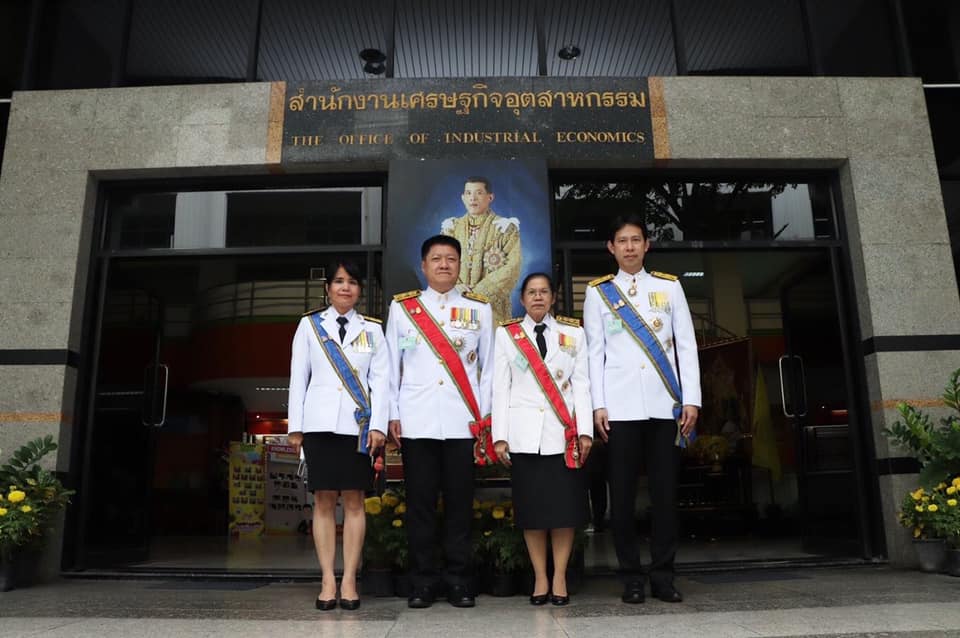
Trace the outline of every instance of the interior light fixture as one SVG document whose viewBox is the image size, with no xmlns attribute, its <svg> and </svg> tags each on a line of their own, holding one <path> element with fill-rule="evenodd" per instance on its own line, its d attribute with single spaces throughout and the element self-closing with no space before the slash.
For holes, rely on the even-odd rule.
<svg viewBox="0 0 960 638">
<path fill-rule="evenodd" d="M 365 62 L 377 64 L 382 64 L 386 59 L 386 55 L 378 49 L 371 48 L 367 48 L 360 51 L 360 58 Z"/>
<path fill-rule="evenodd" d="M 368 74 L 375 75 L 381 75 L 385 73 L 385 65 L 382 63 L 366 62 L 363 67 L 364 72 Z"/>
<path fill-rule="evenodd" d="M 688 278 L 702 278 L 706 274 L 702 271 L 688 271 L 684 272 L 682 276 Z"/>
<path fill-rule="evenodd" d="M 569 61 L 579 57 L 581 53 L 581 49 L 575 45 L 569 44 L 566 45 L 558 51 L 558 55 L 561 59 Z"/>
</svg>

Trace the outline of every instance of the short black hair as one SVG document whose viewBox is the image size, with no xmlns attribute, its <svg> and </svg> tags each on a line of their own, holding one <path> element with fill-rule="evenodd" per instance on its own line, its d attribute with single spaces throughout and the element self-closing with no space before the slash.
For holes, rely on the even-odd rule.
<svg viewBox="0 0 960 638">
<path fill-rule="evenodd" d="M 522 295 L 530 281 L 536 278 L 543 278 L 547 280 L 551 293 L 556 295 L 557 291 L 556 286 L 551 276 L 544 272 L 534 272 L 527 275 L 523 280 L 521 287 L 521 295 Z"/>
<path fill-rule="evenodd" d="M 329 286 L 331 281 L 335 278 L 337 271 L 342 267 L 349 276 L 357 281 L 361 289 L 363 288 L 363 281 L 362 272 L 357 263 L 349 259 L 343 258 L 336 258 L 328 263 L 325 271 L 326 281 L 326 285 Z"/>
<path fill-rule="evenodd" d="M 425 240 L 421 247 L 421 261 L 425 260 L 427 255 L 432 247 L 436 245 L 444 245 L 453 247 L 460 258 L 462 255 L 461 244 L 456 238 L 446 235 L 435 235 Z"/>
<path fill-rule="evenodd" d="M 645 219 L 642 214 L 635 212 L 631 212 L 618 215 L 613 219 L 610 225 L 608 240 L 613 243 L 617 233 L 627 225 L 633 225 L 640 228 L 644 241 L 649 238 Z"/>
<path fill-rule="evenodd" d="M 485 185 L 485 190 L 489 193 L 493 193 L 492 182 L 487 178 L 483 176 L 469 176 L 465 179 L 465 183 L 481 183 Z"/>
</svg>

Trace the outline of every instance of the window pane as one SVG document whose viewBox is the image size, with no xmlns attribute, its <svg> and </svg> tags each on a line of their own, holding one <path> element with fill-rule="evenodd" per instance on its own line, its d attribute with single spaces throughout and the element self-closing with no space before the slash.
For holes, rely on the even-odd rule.
<svg viewBox="0 0 960 638">
<path fill-rule="evenodd" d="M 578 0 L 559 0 L 544 4 L 544 23 L 547 71 L 549 76 L 659 76 L 676 74 L 676 63 L 669 5 L 669 0 L 657 0 L 646 2 L 623 3 L 616 0 L 597 0 L 589 3 Z M 581 49 L 581 55 L 571 60 L 564 60 L 558 56 L 559 49 L 572 45 Z"/>
<path fill-rule="evenodd" d="M 134 0 L 127 66 L 127 84 L 194 83 L 236 81 L 245 79 L 252 34 L 256 24 L 257 0 Z"/>
<path fill-rule="evenodd" d="M 835 0 L 808 0 L 807 4 L 813 37 L 826 75 L 849 76 L 897 76 L 899 71 L 894 45 L 894 39 L 888 4 L 867 0 L 839 2 Z"/>
<path fill-rule="evenodd" d="M 115 195 L 110 199 L 108 213 L 107 246 L 112 249 L 206 249 L 246 247 L 329 245 L 375 245 L 381 242 L 382 189 L 378 187 L 249 191 L 208 191 Z"/>
<path fill-rule="evenodd" d="M 735 75 L 800 75 L 810 73 L 810 68 L 799 6 L 796 0 L 766 0 L 759 2 L 752 0 L 675 0 L 678 30 L 686 55 L 689 72 L 698 74 Z"/>
<path fill-rule="evenodd" d="M 19 89 L 25 51 L 26 37 L 29 29 L 30 13 L 30 2 L 2 2 L 0 6 L 0 98 L 9 97 L 13 91 Z"/>
<path fill-rule="evenodd" d="M 110 86 L 122 37 L 122 22 L 125 3 L 121 0 L 49 0 L 45 3 L 41 29 L 41 43 L 37 64 L 37 87 L 45 89 L 98 88 Z"/>
<path fill-rule="evenodd" d="M 960 4 L 952 0 L 926 0 L 921 2 L 901 2 L 914 70 L 927 83 L 941 83 L 956 82 L 960 77 Z"/>
<path fill-rule="evenodd" d="M 365 73 L 360 53 L 365 49 L 375 49 L 386 53 L 386 29 L 392 9 L 390 4 L 379 0 L 358 0 L 340 3 L 319 3 L 312 0 L 272 0 L 264 3 L 263 9 L 257 77 L 262 80 L 350 79 L 383 77 L 382 73 L 378 75 Z"/>
<path fill-rule="evenodd" d="M 960 122 L 957 117 L 960 112 L 960 88 L 941 88 L 939 89 L 926 89 L 925 94 L 937 161 L 941 176 L 960 180 Z"/>
<path fill-rule="evenodd" d="M 829 187 L 823 182 L 804 183 L 787 180 L 759 180 L 732 182 L 671 181 L 659 182 L 581 182 L 560 184 L 555 190 L 556 224 L 559 240 L 606 240 L 610 221 L 619 214 L 643 210 L 652 239 L 663 241 L 756 240 L 796 240 L 831 239 L 835 237 Z"/>
</svg>

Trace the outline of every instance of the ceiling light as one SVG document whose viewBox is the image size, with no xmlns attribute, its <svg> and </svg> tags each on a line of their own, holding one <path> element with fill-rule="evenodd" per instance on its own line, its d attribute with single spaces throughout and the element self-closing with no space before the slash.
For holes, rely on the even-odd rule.
<svg viewBox="0 0 960 638">
<path fill-rule="evenodd" d="M 382 63 L 366 62 L 363 67 L 364 72 L 373 75 L 381 75 L 385 73 L 385 65 Z"/>
<path fill-rule="evenodd" d="M 382 64 L 387 59 L 384 53 L 378 49 L 368 48 L 361 51 L 359 55 L 362 60 L 369 63 Z"/>
<path fill-rule="evenodd" d="M 689 272 L 684 272 L 682 276 L 688 278 L 700 278 L 704 277 L 705 272 L 701 271 L 687 271 Z"/>
<path fill-rule="evenodd" d="M 580 48 L 574 45 L 566 45 L 558 51 L 558 55 L 561 59 L 569 61 L 574 59 L 580 56 L 581 52 Z"/>
</svg>

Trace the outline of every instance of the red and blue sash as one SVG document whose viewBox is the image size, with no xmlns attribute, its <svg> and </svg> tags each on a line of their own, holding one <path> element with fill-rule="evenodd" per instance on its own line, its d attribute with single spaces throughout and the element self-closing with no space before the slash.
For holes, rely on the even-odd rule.
<svg viewBox="0 0 960 638">
<path fill-rule="evenodd" d="M 621 292 L 614 282 L 609 280 L 596 285 L 601 298 L 607 305 L 620 319 L 627 328 L 631 335 L 648 357 L 661 378 L 670 396 L 674 400 L 673 411 L 674 418 L 678 421 L 682 413 L 682 395 L 681 388 L 673 368 L 662 345 L 651 329 L 631 304 L 625 301 Z"/>
<path fill-rule="evenodd" d="M 566 466 L 572 469 L 579 469 L 582 465 L 579 452 L 576 416 L 570 413 L 559 389 L 544 360 L 525 333 L 519 323 L 512 323 L 504 327 L 511 336 L 513 342 L 527 362 L 529 367 L 557 417 L 560 421 L 564 428 L 565 447 L 564 458 Z"/>
<path fill-rule="evenodd" d="M 357 451 L 365 455 L 369 454 L 368 438 L 371 414 L 370 402 L 365 388 L 352 365 L 347 361 L 346 356 L 339 344 L 329 336 L 323 327 L 320 313 L 310 314 L 310 320 L 314 330 L 321 344 L 323 351 L 334 370 L 358 407 L 354 412 L 354 416 L 359 426 L 358 444 Z"/>
<path fill-rule="evenodd" d="M 462 397 L 473 418 L 469 425 L 471 433 L 474 438 L 474 463 L 479 466 L 492 465 L 498 461 L 492 438 L 491 418 L 482 416 L 467 373 L 458 353 L 444 331 L 417 298 L 400 299 L 399 303 L 434 352 L 443 364 Z"/>
</svg>

